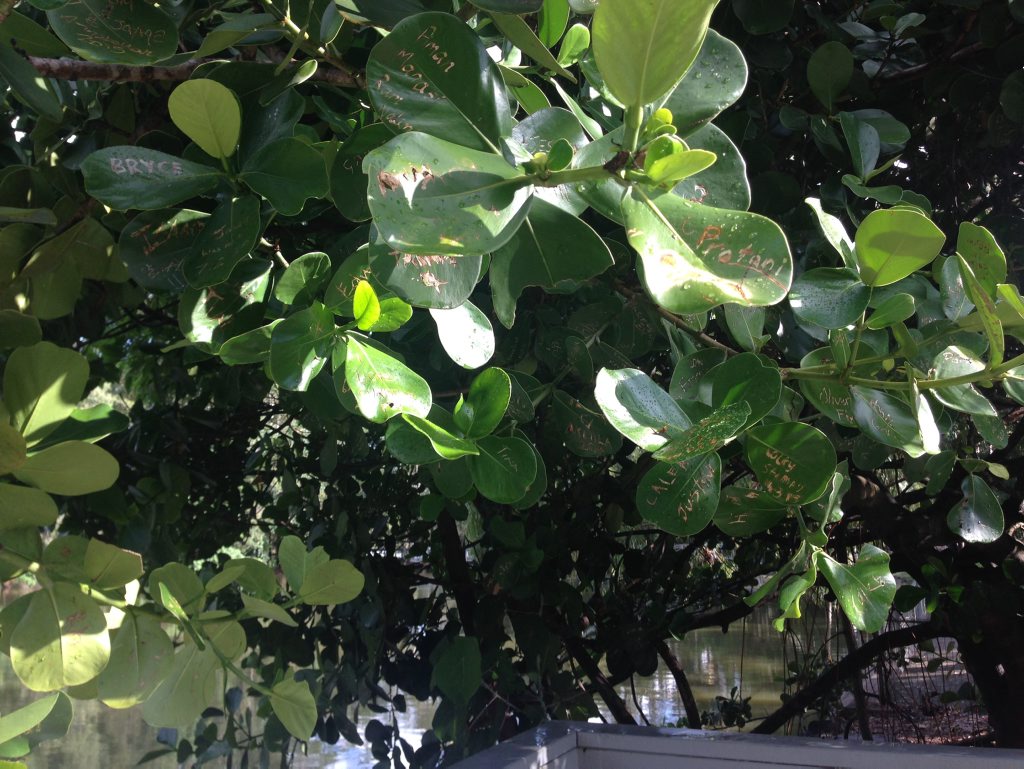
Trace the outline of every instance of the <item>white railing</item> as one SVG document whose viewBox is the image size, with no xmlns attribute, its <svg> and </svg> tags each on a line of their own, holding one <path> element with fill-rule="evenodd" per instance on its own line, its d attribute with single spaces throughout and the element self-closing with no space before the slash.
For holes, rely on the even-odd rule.
<svg viewBox="0 0 1024 769">
<path fill-rule="evenodd" d="M 768 737 L 731 733 L 560 722 L 555 722 L 523 734 L 455 765 L 456 769 L 1024 769 L 1024 751 L 953 747 L 836 742 L 804 738 Z"/>
</svg>

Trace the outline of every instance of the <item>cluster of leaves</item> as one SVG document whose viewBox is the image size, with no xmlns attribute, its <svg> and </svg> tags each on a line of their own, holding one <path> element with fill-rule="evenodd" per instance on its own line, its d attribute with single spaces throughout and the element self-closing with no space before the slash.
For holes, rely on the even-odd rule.
<svg viewBox="0 0 1024 769">
<path fill-rule="evenodd" d="M 436 765 L 549 717 L 592 717 L 598 695 L 617 720 L 631 719 L 613 684 L 672 660 L 665 638 L 734 618 L 777 595 L 780 628 L 815 584 L 827 584 L 854 627 L 881 631 L 897 595 L 890 550 L 936 610 L 964 605 L 965 585 L 944 552 L 1003 546 L 986 576 L 1020 590 L 1000 562 L 1011 555 L 1020 499 L 998 488 L 1019 456 L 1006 416 L 1024 401 L 1024 359 L 1012 354 L 1024 307 L 994 230 L 966 220 L 949 246 L 939 216 L 959 213 L 915 193 L 904 154 L 915 131 L 870 98 L 871 84 L 924 71 L 926 16 L 903 3 L 870 3 L 837 20 L 815 6 L 716 0 L 406 0 L 244 4 L 170 6 L 71 0 L 12 9 L 1 24 L 0 73 L 9 84 L 11 126 L 0 183 L 0 347 L 8 350 L 0 440 L 0 492 L 4 579 L 32 572 L 41 588 L 0 613 L 2 641 L 27 687 L 134 705 L 156 726 L 199 727 L 178 752 L 204 761 L 240 748 L 284 750 L 291 737 L 359 741 L 358 710 L 401 710 L 406 695 L 441 698 L 430 736 L 417 751 L 390 725 L 371 719 L 364 733 L 381 763 Z M 71 716 L 69 700 L 57 694 L 0 720 L 6 755 L 17 757 Z M 776 105 L 762 95 L 793 66 L 785 36 L 807 31 L 805 90 Z M 104 406 L 78 410 L 90 367 L 72 346 L 92 357 L 102 392 L 124 391 L 133 402 L 127 418 Z M 851 501 L 867 481 L 909 501 L 883 525 Z M 1019 76 L 1001 82 L 989 134 L 1019 130 Z M 271 720 L 260 740 L 238 720 L 236 678 Z M 903 524 L 913 516 L 942 523 L 909 549 Z M 289 590 L 260 558 L 275 550 Z M 812 150 L 829 171 L 796 170 Z M 993 18 L 1019 18 L 1018 3 L 1001 3 Z"/>
</svg>

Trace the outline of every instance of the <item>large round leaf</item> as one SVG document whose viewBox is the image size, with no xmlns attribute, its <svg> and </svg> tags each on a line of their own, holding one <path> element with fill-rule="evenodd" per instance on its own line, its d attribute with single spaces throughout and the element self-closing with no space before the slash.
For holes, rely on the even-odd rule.
<svg viewBox="0 0 1024 769">
<path fill-rule="evenodd" d="M 806 272 L 794 281 L 789 298 L 794 313 L 800 321 L 829 329 L 844 328 L 858 321 L 867 308 L 871 292 L 851 269 L 816 268 Z"/>
<path fill-rule="evenodd" d="M 468 457 L 469 466 L 473 481 L 479 491 L 484 497 L 500 504 L 512 504 L 524 497 L 534 481 L 537 471 L 537 459 L 533 448 L 529 443 L 517 438 L 503 438 L 491 435 L 481 438 L 477 443 L 480 455 Z"/>
<path fill-rule="evenodd" d="M 369 263 L 374 277 L 387 288 L 415 307 L 435 309 L 450 309 L 460 306 L 468 300 L 481 276 L 483 261 L 481 255 L 456 257 L 442 254 L 422 255 L 403 254 L 393 250 L 382 241 L 369 245 Z"/>
<path fill-rule="evenodd" d="M 860 386 L 853 386 L 849 389 L 854 398 L 854 416 L 859 427 L 869 437 L 882 444 L 902 449 L 913 457 L 921 456 L 924 452 L 920 428 L 916 415 L 908 403 L 894 395 Z"/>
<path fill-rule="evenodd" d="M 0 476 L 7 475 L 18 469 L 24 462 L 26 458 L 27 448 L 25 440 L 19 431 L 4 422 L 0 421 Z"/>
<path fill-rule="evenodd" d="M 724 533 L 733 537 L 747 537 L 767 530 L 785 518 L 787 514 L 787 508 L 774 498 L 762 492 L 746 488 L 732 486 L 722 489 L 718 508 L 713 519 L 715 525 Z"/>
<path fill-rule="evenodd" d="M 4 371 L 4 404 L 14 427 L 20 431 L 30 447 L 46 437 L 71 415 L 83 394 L 90 369 L 85 358 L 77 352 L 57 346 L 49 342 L 42 342 L 30 347 L 19 348 L 10 355 Z"/>
<path fill-rule="evenodd" d="M 512 131 L 512 138 L 518 142 L 532 155 L 539 152 L 548 153 L 562 140 L 577 152 L 587 145 L 588 140 L 577 118 L 569 111 L 559 108 L 545 108 L 534 113 L 517 124 Z M 549 188 L 537 188 L 535 195 L 576 216 L 586 210 L 587 204 L 570 184 Z"/>
<path fill-rule="evenodd" d="M 484 366 L 495 353 L 495 340 L 493 328 L 486 315 L 472 303 L 467 301 L 459 307 L 451 309 L 431 309 L 430 313 L 437 327 L 439 338 L 442 346 L 452 360 L 464 368 L 475 369 Z"/>
<path fill-rule="evenodd" d="M 637 107 L 652 103 L 670 91 L 691 66 L 703 44 L 712 12 L 719 0 L 603 0 L 595 13 L 592 27 L 593 49 L 597 65 L 608 89 L 623 105 Z"/>
<path fill-rule="evenodd" d="M 837 382 L 807 379 L 798 379 L 800 392 L 820 411 L 839 425 L 854 428 L 858 427 L 854 414 L 854 399 L 848 387 Z M 801 360 L 801 368 L 808 368 L 833 363 L 830 348 L 821 348 L 810 353 Z"/>
<path fill-rule="evenodd" d="M 876 210 L 865 218 L 858 229 L 855 238 L 857 259 L 861 278 L 866 285 L 874 287 L 889 285 L 902 279 L 931 263 L 940 252 L 945 242 L 945 235 L 930 219 L 917 211 L 907 209 Z"/>
<path fill-rule="evenodd" d="M 289 390 L 306 391 L 311 382 L 323 368 L 332 350 L 336 334 L 333 315 L 322 304 L 317 303 L 288 317 L 272 329 L 269 350 L 269 373 L 278 385 Z"/>
<path fill-rule="evenodd" d="M 102 448 L 82 441 L 67 441 L 30 455 L 15 474 L 18 479 L 49 493 L 71 496 L 87 494 L 106 489 L 113 485 L 121 470 L 116 459 Z"/>
<path fill-rule="evenodd" d="M 985 416 L 996 417 L 997 413 L 993 404 L 971 384 L 961 384 L 931 389 L 931 392 L 940 403 L 957 411 Z M 957 346 L 950 346 L 934 358 L 934 379 L 949 379 L 985 371 L 985 365 L 967 351 Z"/>
<path fill-rule="evenodd" d="M 431 410 L 432 396 L 428 383 L 411 369 L 391 355 L 366 342 L 362 341 L 353 334 L 347 336 L 347 352 L 345 362 L 345 379 L 354 396 L 360 412 L 370 421 L 382 423 L 399 414 L 407 414 L 426 418 Z"/>
<path fill-rule="evenodd" d="M 140 0 L 122 0 L 116 4 L 105 0 L 72 0 L 47 14 L 52 29 L 68 46 L 84 59 L 100 62 L 133 65 L 151 64 L 172 56 L 177 49 L 178 31 L 172 18 L 154 5 Z"/>
<path fill-rule="evenodd" d="M 241 132 L 241 106 L 235 93 L 217 81 L 205 79 L 196 79 L 180 83 L 168 98 L 168 110 L 173 123 L 206 153 L 215 158 L 227 158 L 234 154 Z"/>
<path fill-rule="evenodd" d="M 897 588 L 896 581 L 890 571 L 888 554 L 873 545 L 863 545 L 856 563 L 851 566 L 840 563 L 820 552 L 816 561 L 836 595 L 844 612 L 856 628 L 865 632 L 877 633 L 885 626 Z"/>
<path fill-rule="evenodd" d="M 129 222 L 122 231 L 118 243 L 118 256 L 124 262 L 132 279 L 144 288 L 179 292 L 186 287 L 187 282 L 183 274 L 183 264 L 192 252 L 198 237 L 204 230 L 209 214 L 198 211 L 177 209 L 141 213 Z"/>
<path fill-rule="evenodd" d="M 640 192 L 634 191 L 623 198 L 622 207 L 630 243 L 641 256 L 644 283 L 652 297 L 664 308 L 676 313 L 691 314 L 705 311 L 726 302 L 747 306 L 763 306 L 778 303 L 787 295 L 792 279 L 792 259 L 785 236 L 774 222 L 755 214 L 709 208 L 670 194 L 652 199 Z"/>
<path fill-rule="evenodd" d="M 726 133 L 713 124 L 707 124 L 686 138 L 687 145 L 692 149 L 702 149 L 715 153 L 717 161 L 707 169 L 682 181 L 672 191 L 690 201 L 716 208 L 743 211 L 749 209 L 751 202 L 751 190 L 747 175 L 746 163 L 739 150 Z"/>
<path fill-rule="evenodd" d="M 454 423 L 469 439 L 480 438 L 490 434 L 496 429 L 508 410 L 512 395 L 512 381 L 506 372 L 498 368 L 489 368 L 475 377 L 466 396 L 460 400 L 454 414 Z"/>
<path fill-rule="evenodd" d="M 721 487 L 721 461 L 716 452 L 679 463 L 660 463 L 647 473 L 639 484 L 636 495 L 637 509 L 644 518 L 665 531 L 680 536 L 690 536 L 703 530 L 711 521 L 718 506 Z"/>
<path fill-rule="evenodd" d="M 367 64 L 366 75 L 371 102 L 379 118 L 395 132 L 416 131 L 447 139 L 457 144 L 485 151 L 499 152 L 499 140 L 511 132 L 512 122 L 501 74 L 475 32 L 451 14 L 425 13 L 405 19 L 381 42 L 374 46 Z"/>
<path fill-rule="evenodd" d="M 53 691 L 65 687 L 83 684 L 95 678 L 107 665 L 110 654 L 110 642 L 105 617 L 98 604 L 75 585 L 59 582 L 32 594 L 25 612 L 10 636 L 10 654 L 12 667 L 25 686 L 35 691 Z"/>
<path fill-rule="evenodd" d="M 635 369 L 614 370 L 602 369 L 598 374 L 595 391 L 597 401 L 608 420 L 619 432 L 645 450 L 650 451 L 657 450 L 691 426 L 691 421 L 674 400 L 645 373 Z"/>
<path fill-rule="evenodd" d="M 495 314 L 505 327 L 512 328 L 515 318 L 516 303 L 526 286 L 539 286 L 548 291 L 558 291 L 573 288 L 580 282 L 595 277 L 614 265 L 611 253 L 602 238 L 582 220 L 546 200 L 534 199 L 526 221 L 508 242 L 493 253 L 489 274 Z"/>
<path fill-rule="evenodd" d="M 329 188 L 326 162 L 322 154 L 301 140 L 293 138 L 283 138 L 265 146 L 248 160 L 239 178 L 253 190 L 267 199 L 279 213 L 288 216 L 296 215 L 301 212 L 308 198 L 319 198 L 327 195 Z"/>
<path fill-rule="evenodd" d="M 691 68 L 666 99 L 663 106 L 670 110 L 679 136 L 685 138 L 709 122 L 739 99 L 746 87 L 748 72 L 746 62 L 738 46 L 713 30 L 709 30 L 698 55 Z"/>
<path fill-rule="evenodd" d="M 288 678 L 277 683 L 271 691 L 269 698 L 274 713 L 292 736 L 301 741 L 309 740 L 315 727 L 317 719 L 317 711 L 316 702 L 307 682 Z"/>
<path fill-rule="evenodd" d="M 0 482 L 0 510 L 4 511 L 0 519 L 0 532 L 19 528 L 49 526 L 55 522 L 58 516 L 58 507 L 49 495 L 38 489 Z"/>
<path fill-rule="evenodd" d="M 130 146 L 117 146 L 100 150 L 89 155 L 81 165 L 87 192 L 101 202 L 117 210 L 141 209 L 150 210 L 168 207 L 210 191 L 216 187 L 224 175 L 216 169 L 154 150 Z"/>
<path fill-rule="evenodd" d="M 820 497 L 831 480 L 837 465 L 836 452 L 830 441 L 823 433 L 812 426 L 797 422 L 786 422 L 755 427 L 748 431 L 746 448 L 747 460 L 765 491 L 774 498 L 788 505 L 802 505 Z"/>
<path fill-rule="evenodd" d="M 185 259 L 182 268 L 183 273 L 190 286 L 196 288 L 207 288 L 227 281 L 237 264 L 249 254 L 260 235 L 260 201 L 254 195 L 226 199 L 204 223 L 204 227 Z"/>
<path fill-rule="evenodd" d="M 364 575 L 348 561 L 337 559 L 332 559 L 326 562 L 315 565 L 306 574 L 297 593 L 304 603 L 311 605 L 331 605 L 347 603 L 355 598 L 362 592 L 365 582 Z"/>
<path fill-rule="evenodd" d="M 467 148 L 421 133 L 405 133 L 365 156 L 363 169 L 369 175 L 368 202 L 380 235 L 389 246 L 402 253 L 472 255 L 490 252 L 507 242 L 517 230 L 528 213 L 532 190 L 524 176 L 500 156 Z"/>
<path fill-rule="evenodd" d="M 128 611 L 120 626 L 114 634 L 110 654 L 110 661 L 97 680 L 99 699 L 107 706 L 118 709 L 131 707 L 146 700 L 170 669 L 173 657 L 173 646 L 167 634 L 159 622 L 149 615 Z"/>
<path fill-rule="evenodd" d="M 778 370 L 764 365 L 759 357 L 752 353 L 745 353 L 734 357 L 710 370 L 701 384 L 702 391 L 710 388 L 710 404 L 717 409 L 737 403 L 746 403 L 750 409 L 750 413 L 746 420 L 746 426 L 753 425 L 773 410 L 782 395 L 782 380 Z"/>
<path fill-rule="evenodd" d="M 952 508 L 946 518 L 950 530 L 968 542 L 983 543 L 993 542 L 1001 537 L 1005 526 L 1004 515 L 998 499 L 985 481 L 979 475 L 969 474 L 961 484 L 963 499 Z"/>
</svg>

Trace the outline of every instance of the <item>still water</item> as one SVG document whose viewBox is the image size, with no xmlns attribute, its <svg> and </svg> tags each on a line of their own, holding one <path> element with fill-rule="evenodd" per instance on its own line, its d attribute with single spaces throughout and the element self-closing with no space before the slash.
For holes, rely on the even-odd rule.
<svg viewBox="0 0 1024 769">
<path fill-rule="evenodd" d="M 794 647 L 816 649 L 830 634 L 824 612 L 799 628 L 797 633 L 784 636 L 773 629 L 771 611 L 758 610 L 743 623 L 737 623 L 726 635 L 715 629 L 699 631 L 672 645 L 688 677 L 700 710 L 714 711 L 715 696 L 729 697 L 731 689 L 738 686 L 739 696 L 750 697 L 754 718 L 765 715 L 777 707 L 786 672 L 786 659 L 794 657 Z M 75 702 L 75 717 L 69 736 L 60 742 L 42 744 L 27 761 L 30 769 L 46 769 L 62 767 L 132 767 L 149 752 L 163 747 L 156 742 L 156 730 L 142 722 L 137 711 L 114 711 L 95 702 Z M 636 699 L 652 725 L 673 725 L 685 715 L 672 676 L 668 671 L 661 669 L 652 677 L 635 681 Z M 313 744 L 309 757 L 298 757 L 294 765 L 303 769 L 367 769 L 375 763 L 366 748 L 342 745 L 334 746 Z M 416 747 L 423 732 L 430 727 L 433 710 L 431 703 L 419 703 L 410 698 L 407 711 L 399 720 L 402 735 Z M 9 712 L 35 698 L 25 691 L 13 674 L 6 657 L 0 657 L 0 712 Z M 144 764 L 155 769 L 173 769 L 177 764 L 168 756 Z M 637 712 L 629 684 L 619 689 L 632 712 Z"/>
</svg>

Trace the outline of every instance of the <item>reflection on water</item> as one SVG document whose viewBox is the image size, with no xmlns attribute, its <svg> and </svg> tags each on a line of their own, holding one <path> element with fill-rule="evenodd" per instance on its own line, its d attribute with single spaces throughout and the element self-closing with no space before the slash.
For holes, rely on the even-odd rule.
<svg viewBox="0 0 1024 769">
<path fill-rule="evenodd" d="M 830 635 L 821 611 L 814 622 L 798 628 L 797 637 L 785 637 L 771 627 L 772 611 L 759 609 L 743 623 L 737 623 L 726 635 L 715 629 L 700 630 L 671 646 L 687 674 L 700 710 L 714 711 L 715 696 L 728 697 L 732 688 L 737 686 L 741 697 L 750 697 L 754 717 L 766 715 L 777 707 L 786 671 L 784 638 L 790 649 L 788 658 L 793 659 L 793 646 L 815 648 Z M 27 761 L 31 769 L 57 767 L 127 767 L 135 765 L 148 752 L 164 748 L 156 742 L 156 730 L 143 722 L 137 711 L 116 711 L 92 701 L 75 703 L 75 717 L 70 735 L 63 741 L 41 745 Z M 652 725 L 674 724 L 685 715 L 673 678 L 668 671 L 660 668 L 654 677 L 636 680 L 636 697 Z M 298 757 L 294 765 L 300 769 L 368 769 L 376 763 L 366 748 L 341 744 L 334 746 L 313 744 L 308 757 Z M 433 704 L 419 703 L 409 697 L 407 713 L 400 714 L 399 724 L 403 737 L 416 747 L 432 720 Z M 8 713 L 39 696 L 25 691 L 12 672 L 5 656 L 0 663 L 0 712 Z M 165 756 L 144 765 L 156 769 L 170 769 L 176 765 L 172 756 Z M 628 684 L 619 691 L 634 712 L 632 693 Z M 211 762 L 206 766 L 223 766 L 223 762 Z"/>
</svg>

